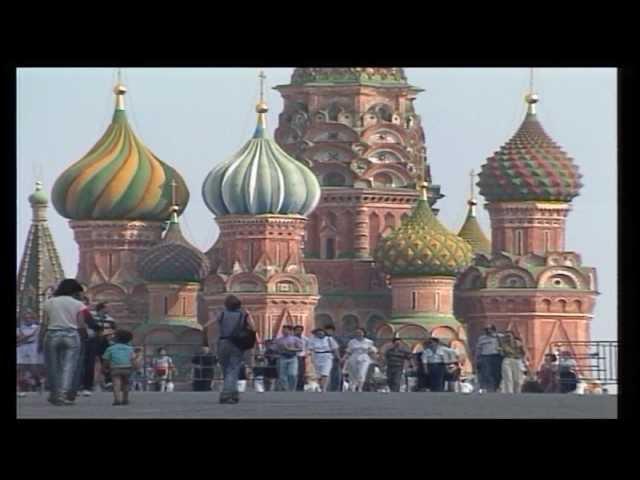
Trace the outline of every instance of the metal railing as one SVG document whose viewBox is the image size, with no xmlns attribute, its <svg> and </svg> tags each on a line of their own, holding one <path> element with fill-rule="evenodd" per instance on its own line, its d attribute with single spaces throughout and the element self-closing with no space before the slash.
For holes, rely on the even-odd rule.
<svg viewBox="0 0 640 480">
<path fill-rule="evenodd" d="M 617 385 L 618 381 L 618 341 L 585 341 L 573 342 L 569 341 L 567 342 L 553 342 L 550 347 L 552 353 L 559 355 L 559 352 L 566 351 L 570 352 L 577 365 L 577 372 L 581 380 L 588 381 L 602 385 Z"/>
</svg>

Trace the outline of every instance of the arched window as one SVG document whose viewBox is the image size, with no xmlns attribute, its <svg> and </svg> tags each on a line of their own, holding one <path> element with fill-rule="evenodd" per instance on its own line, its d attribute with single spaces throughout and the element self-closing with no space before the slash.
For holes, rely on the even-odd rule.
<svg viewBox="0 0 640 480">
<path fill-rule="evenodd" d="M 182 315 L 185 316 L 186 316 L 186 305 L 187 301 L 186 297 L 183 297 L 182 300 Z"/>
<path fill-rule="evenodd" d="M 345 186 L 347 182 L 345 176 L 338 172 L 328 172 L 323 178 L 323 185 L 326 186 L 332 187 Z"/>
<path fill-rule="evenodd" d="M 435 310 L 436 312 L 440 311 L 440 292 L 435 292 L 434 297 L 434 302 Z"/>
<path fill-rule="evenodd" d="M 342 319 L 342 331 L 343 335 L 348 336 L 352 335 L 359 326 L 359 318 L 354 315 L 348 314 L 350 315 L 345 315 Z"/>
<path fill-rule="evenodd" d="M 580 313 L 582 312 L 582 302 L 578 300 L 573 301 L 574 305 L 575 312 Z"/>
<path fill-rule="evenodd" d="M 546 312 L 550 312 L 551 310 L 551 301 L 548 299 L 544 299 L 542 300 L 543 310 Z"/>
<path fill-rule="evenodd" d="M 566 301 L 561 299 L 558 302 L 560 306 L 561 312 L 564 313 L 566 312 L 566 307 L 567 303 Z"/>
<path fill-rule="evenodd" d="M 331 316 L 327 314 L 317 314 L 315 317 L 315 325 L 318 327 L 325 327 L 329 325 L 335 325 Z"/>
<path fill-rule="evenodd" d="M 416 291 L 412 291 L 412 310 L 417 310 L 417 293 Z"/>
<path fill-rule="evenodd" d="M 164 296 L 164 314 L 167 315 L 168 313 L 168 297 L 166 296 Z"/>
<path fill-rule="evenodd" d="M 110 253 L 108 255 L 108 273 L 109 277 L 113 276 L 113 255 L 114 254 Z"/>
<path fill-rule="evenodd" d="M 336 257 L 335 246 L 335 239 L 333 238 L 327 238 L 325 241 L 325 258 L 328 259 L 333 259 Z"/>
<path fill-rule="evenodd" d="M 388 188 L 393 187 L 394 182 L 393 178 L 390 174 L 386 173 L 379 173 L 373 176 L 373 181 L 374 187 L 383 188 Z"/>
</svg>

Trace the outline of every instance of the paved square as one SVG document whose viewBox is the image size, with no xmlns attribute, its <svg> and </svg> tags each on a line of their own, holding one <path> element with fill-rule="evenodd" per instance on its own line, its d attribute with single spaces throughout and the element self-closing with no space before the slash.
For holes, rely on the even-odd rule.
<svg viewBox="0 0 640 480">
<path fill-rule="evenodd" d="M 17 399 L 17 419 L 44 418 L 286 418 L 497 418 L 547 418 L 551 419 L 568 418 L 617 418 L 617 395 L 529 394 L 511 395 L 497 394 L 407 393 L 344 393 L 268 392 L 264 393 L 248 392 L 241 394 L 241 403 L 234 405 L 222 405 L 218 403 L 218 392 L 174 392 L 170 393 L 134 392 L 131 397 L 131 405 L 112 407 L 112 393 L 99 392 L 90 397 L 79 397 L 75 406 L 57 407 L 47 403 L 45 394 L 31 393 L 26 397 Z"/>
</svg>

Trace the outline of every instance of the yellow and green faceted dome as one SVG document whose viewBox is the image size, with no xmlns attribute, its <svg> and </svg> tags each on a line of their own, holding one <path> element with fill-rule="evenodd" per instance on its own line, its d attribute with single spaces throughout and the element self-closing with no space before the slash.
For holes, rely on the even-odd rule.
<svg viewBox="0 0 640 480">
<path fill-rule="evenodd" d="M 404 220 L 400 226 L 380 241 L 374 253 L 374 258 L 377 264 L 388 274 L 395 276 L 456 276 L 470 265 L 472 260 L 472 248 L 468 242 L 449 231 L 438 220 L 425 199 L 420 198 L 408 218 Z"/>
<path fill-rule="evenodd" d="M 114 92 L 120 97 L 111 123 L 104 134 L 86 155 L 63 172 L 55 183 L 52 192 L 52 202 L 59 214 L 69 219 L 78 220 L 131 220 L 164 221 L 171 214 L 172 198 L 172 183 L 175 183 L 176 202 L 180 207 L 180 213 L 186 208 L 189 198 L 189 194 L 185 181 L 177 171 L 160 160 L 145 146 L 135 134 L 128 123 L 121 95 L 127 90 L 119 84 Z"/>
<path fill-rule="evenodd" d="M 479 178 L 480 194 L 489 202 L 534 201 L 549 201 L 568 202 L 578 195 L 582 185 L 578 168 L 571 159 L 549 136 L 544 130 L 537 117 L 534 106 L 538 99 L 537 95 L 531 94 L 526 97 L 529 107 L 523 122 L 512 138 L 483 165 Z"/>
</svg>

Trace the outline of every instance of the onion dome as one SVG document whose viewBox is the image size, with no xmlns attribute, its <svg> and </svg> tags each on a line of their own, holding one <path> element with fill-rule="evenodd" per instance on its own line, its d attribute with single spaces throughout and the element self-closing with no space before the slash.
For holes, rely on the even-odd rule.
<svg viewBox="0 0 640 480">
<path fill-rule="evenodd" d="M 395 229 L 387 236 L 381 239 L 374 253 L 375 262 L 387 273 L 393 276 L 455 276 L 470 265 L 472 260 L 472 249 L 468 242 L 451 232 L 441 224 L 429 206 L 427 199 L 427 184 L 425 181 L 422 185 L 422 194 L 408 218 L 403 221 L 399 228 Z"/>
<path fill-rule="evenodd" d="M 244 214 L 258 215 L 265 214 L 278 214 L 282 215 L 295 214 L 305 216 L 315 208 L 320 199 L 321 191 L 319 183 L 314 173 L 307 167 L 284 152 L 273 139 L 266 137 L 266 120 L 267 104 L 261 99 L 256 108 L 258 115 L 257 127 L 252 138 L 232 157 L 210 172 L 203 183 L 202 192 L 205 204 L 215 215 Z"/>
<path fill-rule="evenodd" d="M 199 282 L 209 274 L 209 262 L 205 255 L 192 245 L 183 237 L 178 220 L 178 207 L 173 205 L 170 222 L 163 239 L 156 245 L 144 253 L 140 258 L 137 265 L 140 274 L 147 282 L 173 282 L 178 283 Z"/>
<path fill-rule="evenodd" d="M 36 182 L 35 190 L 28 198 L 30 204 L 34 206 L 39 205 L 48 205 L 48 197 L 42 189 L 43 184 L 40 180 Z"/>
<path fill-rule="evenodd" d="M 406 75 L 403 68 L 391 67 L 392 68 L 368 67 L 353 67 L 343 68 L 338 67 L 336 68 L 295 68 L 291 81 L 292 85 L 317 84 L 369 84 L 377 85 L 408 86 Z"/>
<path fill-rule="evenodd" d="M 75 220 L 140 220 L 163 221 L 169 216 L 171 209 L 171 181 L 177 182 L 177 199 L 183 211 L 189 201 L 189 193 L 186 184 L 177 171 L 160 160 L 147 148 L 133 132 L 127 120 L 124 104 L 124 95 L 128 89 L 119 82 L 114 89 L 116 96 L 116 106 L 112 121 L 103 136 L 86 155 L 63 172 L 54 185 L 52 195 L 53 205 L 61 216 Z"/>
<path fill-rule="evenodd" d="M 538 95 L 530 92 L 525 98 L 528 108 L 523 122 L 513 137 L 483 165 L 478 184 L 482 196 L 489 202 L 512 201 L 551 201 L 568 202 L 578 195 L 582 186 L 577 166 L 573 164 L 572 160 L 545 132 L 536 115 L 535 106 L 539 99 Z"/>
<path fill-rule="evenodd" d="M 470 176 L 471 176 L 471 195 L 467 203 L 469 208 L 466 219 L 457 235 L 467 241 L 471 245 L 473 254 L 480 254 L 491 255 L 491 243 L 484 233 L 476 217 L 476 208 L 477 202 L 474 195 L 473 184 L 474 173 L 472 169 Z"/>
</svg>

